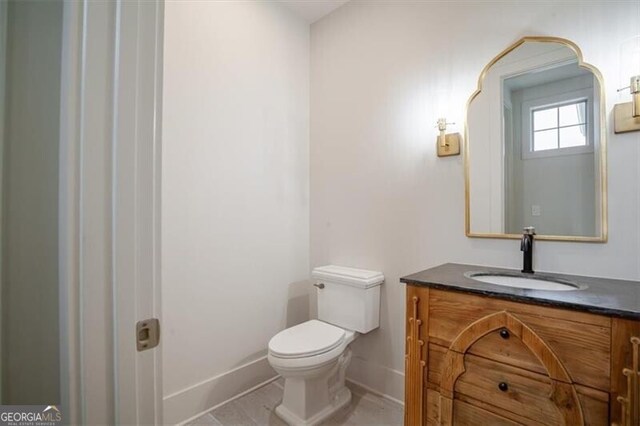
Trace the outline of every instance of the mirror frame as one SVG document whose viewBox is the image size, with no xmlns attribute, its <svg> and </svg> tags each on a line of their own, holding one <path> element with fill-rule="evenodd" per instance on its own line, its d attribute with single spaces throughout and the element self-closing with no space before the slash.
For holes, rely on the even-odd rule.
<svg viewBox="0 0 640 426">
<path fill-rule="evenodd" d="M 471 232 L 469 167 L 470 163 L 468 119 L 469 108 L 473 100 L 481 93 L 484 79 L 490 68 L 502 58 L 526 42 L 536 42 L 559 43 L 565 45 L 575 52 L 578 59 L 578 65 L 592 72 L 597 79 L 600 87 L 600 148 L 599 155 L 601 199 L 599 204 L 600 212 L 600 236 L 584 236 L 536 235 L 537 240 L 603 243 L 608 241 L 608 199 L 607 166 L 606 109 L 604 82 L 602 75 L 596 67 L 588 63 L 584 62 L 581 50 L 574 42 L 563 38 L 547 36 L 525 36 L 509 46 L 490 61 L 483 69 L 478 79 L 477 88 L 467 101 L 465 109 L 464 140 L 465 220 L 465 233 L 468 238 L 521 239 L 522 234 L 490 233 Z"/>
</svg>

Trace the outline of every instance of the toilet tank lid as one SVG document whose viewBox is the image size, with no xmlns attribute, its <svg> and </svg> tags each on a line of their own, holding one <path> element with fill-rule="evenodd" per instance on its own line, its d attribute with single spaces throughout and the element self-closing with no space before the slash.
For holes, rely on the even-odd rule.
<svg viewBox="0 0 640 426">
<path fill-rule="evenodd" d="M 384 280 L 384 276 L 381 272 L 333 265 L 328 265 L 314 268 L 312 272 L 312 277 L 316 279 L 340 283 L 366 289 L 380 285 Z"/>
</svg>

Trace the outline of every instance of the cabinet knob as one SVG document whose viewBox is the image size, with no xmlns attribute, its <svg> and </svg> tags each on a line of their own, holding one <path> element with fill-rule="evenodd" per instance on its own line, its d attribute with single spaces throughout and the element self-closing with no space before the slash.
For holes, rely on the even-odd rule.
<svg viewBox="0 0 640 426">
<path fill-rule="evenodd" d="M 505 382 L 500 382 L 498 386 L 499 390 L 503 391 L 504 392 L 508 391 L 508 384 Z"/>
<path fill-rule="evenodd" d="M 509 331 L 506 329 L 501 329 L 499 333 L 502 338 L 505 339 L 509 339 L 510 335 Z"/>
</svg>

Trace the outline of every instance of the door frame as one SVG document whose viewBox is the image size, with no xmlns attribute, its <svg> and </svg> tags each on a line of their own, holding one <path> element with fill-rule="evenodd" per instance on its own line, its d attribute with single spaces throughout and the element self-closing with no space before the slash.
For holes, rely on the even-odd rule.
<svg viewBox="0 0 640 426">
<path fill-rule="evenodd" d="M 8 3 L 4 1 L 0 1 L 0 224 L 3 220 L 2 208 L 4 175 L 3 167 L 4 159 L 5 109 L 6 62 L 7 25 L 8 19 Z M 3 360 L 2 349 L 3 345 L 2 326 L 2 315 L 0 315 L 0 401 L 2 401 L 3 375 L 3 370 L 2 366 Z M 2 250 L 0 247 L 0 277 L 2 277 L 3 266 L 2 261 Z M 2 229 L 0 227 L 0 241 L 4 237 Z M 2 292 L 0 289 L 0 306 L 2 306 Z"/>
<path fill-rule="evenodd" d="M 164 0 L 103 2 L 64 0 L 60 132 L 60 262 L 61 390 L 64 421 L 71 424 L 162 424 L 161 347 L 143 352 L 136 352 L 135 327 L 137 321 L 151 317 L 160 318 L 160 205 L 162 52 Z"/>
</svg>

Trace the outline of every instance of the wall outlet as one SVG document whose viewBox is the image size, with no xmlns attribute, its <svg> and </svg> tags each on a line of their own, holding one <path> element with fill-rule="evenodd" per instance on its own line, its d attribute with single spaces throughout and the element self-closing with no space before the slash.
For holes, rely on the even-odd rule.
<svg viewBox="0 0 640 426">
<path fill-rule="evenodd" d="M 531 215 L 534 216 L 541 216 L 541 206 L 539 205 L 532 205 L 531 208 Z"/>
</svg>

